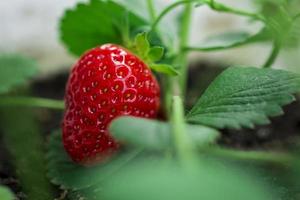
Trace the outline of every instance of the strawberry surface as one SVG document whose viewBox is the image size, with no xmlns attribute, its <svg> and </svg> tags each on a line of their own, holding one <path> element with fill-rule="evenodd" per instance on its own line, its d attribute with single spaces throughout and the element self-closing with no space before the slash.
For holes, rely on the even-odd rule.
<svg viewBox="0 0 300 200">
<path fill-rule="evenodd" d="M 85 53 L 75 65 L 71 72 L 66 88 L 66 93 L 65 97 L 66 109 L 62 125 L 63 133 L 63 141 L 66 151 L 75 162 L 83 164 L 92 164 L 104 160 L 116 151 L 120 146 L 119 142 L 112 138 L 108 130 L 109 123 L 115 118 L 122 115 L 129 115 L 147 118 L 155 118 L 158 112 L 160 99 L 160 91 L 158 83 L 148 67 L 144 62 L 132 53 L 125 49 L 119 46 L 111 44 L 106 44 L 92 49 Z M 126 126 L 123 130 L 126 131 Z"/>
</svg>

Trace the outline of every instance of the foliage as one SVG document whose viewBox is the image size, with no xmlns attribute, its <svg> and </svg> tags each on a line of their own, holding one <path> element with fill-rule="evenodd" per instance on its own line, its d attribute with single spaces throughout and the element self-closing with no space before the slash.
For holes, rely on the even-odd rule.
<svg viewBox="0 0 300 200">
<path fill-rule="evenodd" d="M 1 185 L 0 186 L 0 199 L 3 200 L 13 200 L 14 198 L 14 196 L 11 191 L 7 188 Z"/>
<path fill-rule="evenodd" d="M 61 37 L 63 41 L 72 53 L 79 55 L 91 48 L 106 43 L 122 44 L 122 42 L 127 42 L 131 33 L 138 31 L 138 28 L 145 26 L 146 22 L 127 9 L 112 1 L 106 1 L 92 0 L 87 4 L 80 3 L 75 9 L 69 10 L 66 12 L 61 22 Z"/>
<path fill-rule="evenodd" d="M 114 137 L 121 141 L 125 141 L 129 144 L 150 149 L 156 149 L 160 150 L 162 149 L 166 150 L 171 148 L 172 146 L 171 124 L 153 120 L 131 117 L 121 117 L 121 118 L 114 120 L 110 127 L 110 131 Z M 205 145 L 214 143 L 219 136 L 219 131 L 204 126 L 198 125 L 188 125 L 187 123 L 186 128 L 187 133 L 192 140 L 195 145 L 202 147 Z M 124 126 L 128 126 L 128 131 L 124 132 L 123 129 Z M 140 131 L 144 129 L 143 133 Z"/>
<path fill-rule="evenodd" d="M 290 170 L 298 167 L 299 159 L 297 155 L 289 153 L 242 151 L 235 149 L 226 149 L 218 147 L 219 129 L 228 128 L 252 128 L 256 125 L 267 124 L 270 117 L 283 114 L 282 107 L 296 99 L 292 95 L 300 91 L 300 75 L 282 70 L 266 69 L 250 67 L 229 67 L 214 80 L 191 110 L 185 115 L 184 105 L 187 76 L 187 56 L 190 51 L 215 51 L 229 49 L 260 42 L 271 42 L 273 46 L 272 50 L 263 67 L 270 68 L 283 47 L 298 47 L 300 11 L 296 9 L 295 1 L 285 1 L 257 0 L 257 9 L 252 12 L 235 8 L 213 0 L 180 0 L 172 2 L 164 8 L 152 0 L 136 1 L 90 0 L 84 3 L 78 3 L 76 7 L 65 12 L 60 22 L 60 35 L 62 41 L 70 52 L 77 56 L 94 47 L 106 43 L 115 43 L 126 47 L 143 59 L 151 69 L 157 73 L 161 82 L 163 101 L 162 110 L 166 115 L 166 122 L 130 117 L 120 117 L 111 123 L 109 131 L 123 146 L 121 150 L 105 162 L 92 166 L 83 166 L 75 164 L 67 155 L 63 147 L 60 130 L 51 134 L 47 154 L 48 176 L 52 183 L 68 191 L 70 199 L 139 199 L 262 199 L 280 199 L 273 182 L 265 179 L 266 174 L 257 173 L 258 164 L 265 163 L 277 165 L 293 172 L 291 180 L 299 183 L 299 172 Z M 13 163 L 23 188 L 29 199 L 53 199 L 48 180 L 46 180 L 42 145 L 43 141 L 35 115 L 29 107 L 35 107 L 63 110 L 64 102 L 25 96 L 24 86 L 37 72 L 35 61 L 19 55 L 0 55 L 0 123 L 4 141 L 13 159 Z M 214 34 L 199 44 L 189 44 L 190 21 L 192 10 L 202 6 L 207 6 L 214 11 L 245 17 L 252 22 L 258 22 L 262 24 L 261 28 L 251 33 L 241 30 Z M 174 31 L 167 26 L 162 25 L 163 18 L 180 6 L 185 6 L 175 16 L 170 25 L 175 27 Z M 0 198 L 6 200 L 13 198 L 7 190 L 0 186 Z M 250 170 L 249 163 L 254 164 L 254 170 Z"/>
<path fill-rule="evenodd" d="M 238 129 L 242 127 L 253 128 L 255 124 L 264 124 L 269 123 L 268 116 L 276 116 L 283 113 L 281 106 L 285 105 L 292 102 L 294 98 L 291 94 L 300 91 L 300 75 L 280 70 L 266 69 L 260 69 L 248 67 L 231 67 L 225 71 L 214 80 L 187 116 L 187 120 L 194 123 L 198 123 L 211 126 L 218 128 L 234 128 Z"/>
<path fill-rule="evenodd" d="M 43 141 L 40 134 L 39 126 L 36 120 L 34 115 L 31 110 L 26 108 L 9 107 L 7 108 L 2 108 L 0 111 L 0 130 L 2 131 L 3 135 L 4 142 L 13 158 L 13 163 L 17 169 L 17 175 L 20 180 L 21 184 L 29 199 L 36 199 L 51 200 L 51 192 L 49 183 L 46 177 L 46 169 L 45 165 L 44 158 L 42 143 Z"/>
<path fill-rule="evenodd" d="M 6 93 L 14 87 L 19 86 L 25 83 L 26 80 L 30 78 L 34 75 L 36 74 L 37 70 L 35 62 L 31 59 L 18 55 L 10 54 L 12 55 L 9 54 L 5 55 L 0 55 L 0 94 Z"/>
<path fill-rule="evenodd" d="M 49 175 L 53 183 L 58 184 L 65 189 L 70 189 L 75 193 L 70 196 L 79 197 L 85 197 L 89 199 L 154 199 L 182 199 L 183 197 L 195 199 L 201 198 L 214 199 L 238 199 L 244 196 L 247 200 L 247 194 L 251 193 L 256 194 L 248 199 L 277 199 L 261 188 L 266 187 L 262 181 L 257 179 L 252 178 L 249 174 L 245 174 L 237 168 L 230 165 L 226 165 L 213 161 L 202 159 L 200 164 L 196 165 L 189 170 L 180 167 L 177 162 L 164 160 L 155 156 L 146 157 L 141 150 L 124 153 L 103 164 L 90 167 L 81 166 L 72 162 L 65 152 L 62 145 L 60 131 L 52 134 L 50 141 L 48 158 L 50 162 L 48 166 L 49 170 Z M 216 193 L 213 189 L 215 185 L 219 185 L 220 192 Z M 237 184 L 240 185 L 238 192 L 236 189 Z M 123 120 L 131 120 L 124 118 Z M 148 192 L 151 192 L 151 197 Z"/>
</svg>

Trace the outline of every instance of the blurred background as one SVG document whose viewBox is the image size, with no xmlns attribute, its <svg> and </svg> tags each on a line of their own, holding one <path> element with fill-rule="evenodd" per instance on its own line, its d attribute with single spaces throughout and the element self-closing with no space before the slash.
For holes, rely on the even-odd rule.
<svg viewBox="0 0 300 200">
<path fill-rule="evenodd" d="M 41 76 L 55 73 L 59 70 L 63 70 L 71 67 L 74 62 L 75 58 L 70 55 L 60 41 L 58 33 L 59 23 L 59 18 L 62 16 L 65 9 L 74 7 L 78 1 L 69 1 L 53 0 L 49 1 L 31 0 L 12 0 L 6 1 L 2 0 L 0 3 L 0 23 L 1 27 L 0 36 L 1 40 L 0 45 L 0 53 L 7 52 L 17 52 L 35 58 L 39 63 Z M 218 13 L 205 6 L 194 9 L 191 37 L 191 44 L 197 43 L 213 34 L 216 34 L 228 31 L 233 31 L 242 29 L 254 33 L 259 30 L 261 24 L 251 23 L 248 19 L 234 15 Z M 224 51 L 200 53 L 193 53 L 189 56 L 192 62 L 206 62 L 219 63 L 223 65 L 239 64 L 256 66 L 260 66 L 264 61 L 268 55 L 272 46 L 268 43 L 263 44 L 259 43 Z M 300 50 L 297 48 L 282 51 L 275 64 L 275 68 L 287 68 L 294 71 L 298 70 L 297 65 L 300 61 Z M 220 2 L 250 11 L 256 9 L 255 0 L 235 1 L 237 0 L 218 0 Z M 157 0 L 156 6 L 158 11 L 162 9 L 173 0 Z M 176 11 L 172 13 L 162 22 L 166 25 L 169 25 L 176 15 Z M 145 4 L 145 1 L 135 0 L 127 0 L 127 2 L 134 8 L 138 4 Z M 144 15 L 141 9 L 139 11 L 140 15 Z M 170 31 L 177 31 L 175 30 L 170 27 Z M 125 2 L 125 0 L 117 0 L 121 2 Z M 87 0 L 80 0 L 84 2 Z"/>
</svg>

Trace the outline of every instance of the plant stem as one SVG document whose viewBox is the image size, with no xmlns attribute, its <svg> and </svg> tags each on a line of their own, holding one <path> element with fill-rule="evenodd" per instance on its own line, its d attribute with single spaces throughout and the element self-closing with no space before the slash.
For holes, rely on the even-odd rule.
<svg viewBox="0 0 300 200">
<path fill-rule="evenodd" d="M 186 4 L 197 3 L 202 4 L 206 4 L 210 6 L 210 8 L 216 11 L 223 12 L 240 15 L 243 16 L 253 18 L 261 21 L 265 21 L 264 17 L 258 14 L 245 11 L 229 7 L 220 3 L 210 0 L 180 0 L 182 1 L 178 1 L 168 6 L 160 13 L 156 19 L 152 24 L 151 29 L 150 27 L 150 32 L 155 30 L 155 29 L 158 24 L 162 19 L 162 18 L 170 12 L 175 8 L 181 5 Z"/>
<path fill-rule="evenodd" d="M 174 96 L 173 98 L 172 111 L 172 116 L 171 120 L 174 143 L 175 148 L 180 159 L 184 162 L 186 161 L 184 160 L 191 160 L 192 150 L 192 145 L 190 139 L 186 133 L 184 115 L 184 110 L 183 103 L 180 97 L 178 96 Z"/>
<path fill-rule="evenodd" d="M 270 68 L 276 60 L 276 59 L 278 56 L 280 52 L 281 47 L 280 42 L 274 41 L 273 47 L 271 53 L 268 58 L 267 60 L 263 66 L 263 68 Z"/>
<path fill-rule="evenodd" d="M 244 151 L 234 150 L 222 148 L 216 148 L 214 149 L 209 149 L 208 153 L 211 153 L 217 156 L 219 156 L 231 159 L 241 160 L 246 161 L 250 161 L 266 163 L 266 162 L 278 164 L 283 165 L 287 165 L 291 164 L 294 160 L 294 156 L 284 153 L 274 152 L 270 152 L 250 151 Z"/>
<path fill-rule="evenodd" d="M 213 0 L 209 0 L 209 5 L 213 10 L 222 12 L 234 14 L 242 16 L 248 17 L 262 21 L 266 21 L 265 20 L 263 16 L 256 13 L 253 13 L 238 9 L 226 6 L 226 5 L 219 3 Z"/>
<path fill-rule="evenodd" d="M 168 14 L 171 11 L 178 6 L 185 4 L 187 4 L 198 1 L 200 0 L 181 0 L 183 1 L 178 1 L 172 4 L 167 7 L 160 13 L 156 19 L 152 24 L 149 32 L 151 32 L 155 30 L 157 26 L 164 16 Z"/>
<path fill-rule="evenodd" d="M 190 25 L 190 24 L 192 12 L 192 6 L 191 4 L 187 4 L 185 7 L 185 9 L 182 17 L 182 21 L 180 29 L 180 37 L 179 50 L 178 54 L 179 54 L 177 61 L 178 61 L 177 64 L 179 64 L 180 68 L 179 82 L 180 90 L 180 94 L 182 98 L 185 96 L 186 90 L 187 73 L 188 69 L 187 53 L 185 50 L 185 45 L 186 47 L 189 41 Z"/>
<path fill-rule="evenodd" d="M 1 97 L 0 102 L 0 107 L 7 106 L 15 106 L 30 107 L 34 107 L 47 108 L 51 109 L 64 110 L 65 106 L 64 107 L 64 102 L 60 100 L 55 100 L 43 98 L 31 97 Z"/>
<path fill-rule="evenodd" d="M 184 49 L 188 42 L 189 38 L 189 34 L 191 15 L 192 6 L 191 3 L 187 4 L 183 13 L 180 30 L 180 36 L 179 47 L 177 51 L 178 57 L 173 61 L 174 65 L 179 66 L 180 66 L 180 74 L 179 76 L 174 78 L 172 77 L 167 77 L 164 84 L 165 84 L 165 106 L 168 113 L 170 113 L 170 109 L 172 104 L 172 97 L 175 95 L 179 95 L 183 99 L 184 99 L 186 87 L 187 73 L 187 54 L 188 52 Z M 169 117 L 170 118 L 173 116 Z"/>
<path fill-rule="evenodd" d="M 154 22 L 156 18 L 156 14 L 153 2 L 153 0 L 147 0 L 147 4 L 148 10 L 152 24 Z"/>
</svg>

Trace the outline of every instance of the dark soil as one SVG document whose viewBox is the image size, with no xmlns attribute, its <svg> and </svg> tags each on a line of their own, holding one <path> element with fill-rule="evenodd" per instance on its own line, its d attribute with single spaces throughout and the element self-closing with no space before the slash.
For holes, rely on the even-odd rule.
<svg viewBox="0 0 300 200">
<path fill-rule="evenodd" d="M 235 130 L 222 130 L 223 135 L 218 144 L 234 148 L 247 149 L 275 149 L 277 150 L 289 148 L 300 138 L 300 101 L 297 101 L 283 108 L 286 114 L 272 119 L 272 124 L 264 126 L 260 126 L 254 129 L 244 129 L 239 131 Z M 192 65 L 189 74 L 188 88 L 186 105 L 189 110 L 197 99 L 204 91 L 212 80 L 224 70 L 216 65 L 208 63 L 198 63 L 193 65 Z M 46 79 L 34 81 L 32 85 L 32 90 L 33 96 L 36 96 L 55 99 L 63 99 L 66 81 L 68 76 L 68 72 L 64 72 Z M 15 176 L 13 168 L 9 161 L 11 159 L 0 137 L 0 183 L 9 186 L 17 195 L 21 199 L 25 199 L 20 187 L 18 180 L 14 178 Z M 62 115 L 60 111 L 41 110 L 38 113 L 45 136 L 54 130 L 60 127 Z"/>
</svg>

